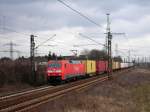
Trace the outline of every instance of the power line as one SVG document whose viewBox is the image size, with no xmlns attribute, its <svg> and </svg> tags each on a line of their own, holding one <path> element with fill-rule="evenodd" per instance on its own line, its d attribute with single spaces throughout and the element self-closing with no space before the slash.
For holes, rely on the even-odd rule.
<svg viewBox="0 0 150 112">
<path fill-rule="evenodd" d="M 61 0 L 56 0 L 61 3 L 76 13 L 79 14 L 79 15 L 87 20 L 92 23 L 99 27 L 103 27 L 102 26 L 91 19 L 87 16 L 80 12 L 81 11 L 76 10 L 67 4 L 63 1 Z"/>
<path fill-rule="evenodd" d="M 132 49 L 132 44 L 130 42 L 129 38 L 124 34 L 125 39 L 128 41 L 127 43 L 130 48 Z"/>
<path fill-rule="evenodd" d="M 98 45 L 96 44 L 77 44 L 73 45 L 73 47 L 78 47 L 83 46 L 94 45 Z"/>
<path fill-rule="evenodd" d="M 54 47 L 59 45 L 55 45 L 49 44 L 47 45 L 43 45 L 41 46 L 45 46 L 48 47 L 46 46 Z"/>
<path fill-rule="evenodd" d="M 41 46 L 45 43 L 50 40 L 56 36 L 56 34 L 55 34 L 48 39 L 43 42 L 35 47 L 34 49 L 36 49 L 40 46 Z"/>
<path fill-rule="evenodd" d="M 1 29 L 13 32 L 26 36 L 30 36 L 29 35 L 21 32 L 19 32 L 11 28 L 6 27 L 8 28 L 6 28 L 5 26 L 4 28 L 0 28 Z"/>
<path fill-rule="evenodd" d="M 78 34 L 83 37 L 92 41 L 98 44 L 99 45 L 101 45 L 107 47 L 106 45 L 96 41 L 96 40 L 89 38 L 91 37 L 86 36 L 81 33 Z"/>
</svg>

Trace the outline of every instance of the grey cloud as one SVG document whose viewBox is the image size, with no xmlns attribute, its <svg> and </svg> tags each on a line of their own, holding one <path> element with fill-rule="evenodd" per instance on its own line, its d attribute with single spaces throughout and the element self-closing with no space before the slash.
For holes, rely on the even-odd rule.
<svg viewBox="0 0 150 112">
<path fill-rule="evenodd" d="M 66 27 L 94 27 L 94 25 L 78 15 L 73 12 L 69 9 L 64 6 L 56 0 L 42 0 L 44 1 L 38 0 L 1 0 L 0 3 L 0 10 L 1 16 L 5 16 L 6 26 L 11 26 L 15 29 L 25 31 L 23 30 L 32 31 L 51 30 L 58 29 L 65 26 Z M 76 9 L 87 13 L 84 15 L 92 15 L 86 10 L 94 10 L 94 11 L 91 18 L 95 20 L 98 24 L 104 25 L 106 22 L 106 18 L 105 14 L 108 10 L 111 14 L 111 19 L 113 23 L 113 19 L 114 20 L 118 21 L 123 20 L 131 22 L 136 22 L 140 20 L 144 15 L 149 14 L 150 7 L 149 9 L 148 5 L 150 2 L 147 0 L 126 0 L 122 1 L 118 0 L 79 0 L 73 1 L 75 0 L 64 0 L 73 7 L 74 5 Z M 95 28 L 97 28 L 96 25 Z M 1 20 L 2 22 L 2 17 Z"/>
<path fill-rule="evenodd" d="M 17 5 L 19 4 L 1 4 L 0 11 L 2 13 L 0 14 L 5 16 L 5 21 L 8 23 L 5 25 L 16 27 L 22 28 L 24 30 L 28 30 L 26 29 L 32 30 L 36 29 L 34 30 L 54 29 L 62 27 L 64 25 L 71 27 L 74 26 L 83 25 L 88 26 L 88 24 L 83 20 L 75 14 L 71 12 L 69 12 L 69 9 L 66 13 L 66 8 L 62 6 L 62 5 L 55 2 L 55 3 L 42 4 L 44 3 L 42 2 L 32 2 L 29 4 L 22 4 L 24 3 Z M 81 19 L 81 23 L 80 21 Z"/>
<path fill-rule="evenodd" d="M 42 0 L 44 1 L 38 0 L 4 0 L 0 1 L 0 13 L 5 16 L 6 26 L 11 26 L 15 29 L 24 31 L 25 30 L 30 31 L 51 30 L 57 29 L 65 26 L 66 27 L 94 27 L 94 25 L 78 15 L 73 12 L 69 9 L 64 6 L 56 0 Z M 91 18 L 95 20 L 98 24 L 104 25 L 106 22 L 106 18 L 105 14 L 108 10 L 112 13 L 111 18 L 111 20 L 120 20 L 133 21 L 133 22 L 137 21 L 143 17 L 144 15 L 149 14 L 149 13 L 150 8 L 144 5 L 146 4 L 150 4 L 148 0 L 141 0 L 143 1 L 137 0 L 127 0 L 123 1 L 117 0 L 88 0 L 75 0 L 77 1 L 71 0 L 64 0 L 69 4 L 84 13 L 85 12 L 86 12 L 88 16 L 88 10 L 94 10 L 94 11 Z"/>
<path fill-rule="evenodd" d="M 3 16 L 5 16 L 5 25 L 10 27 L 18 31 L 25 32 L 34 32 L 45 31 L 58 30 L 63 28 L 64 27 L 70 28 L 75 27 L 81 27 L 85 29 L 85 34 L 87 30 L 87 32 L 90 33 L 90 31 L 95 33 L 96 32 L 104 30 L 104 27 L 103 28 L 99 28 L 93 24 L 89 22 L 72 11 L 64 6 L 56 0 L 0 0 L 0 25 L 3 26 L 2 21 L 3 23 Z M 113 31 L 116 32 L 123 32 L 127 33 L 130 37 L 130 38 L 134 38 L 136 37 L 140 38 L 145 35 L 149 34 L 150 30 L 150 25 L 148 24 L 149 20 L 147 17 L 150 16 L 150 1 L 148 0 L 63 0 L 71 6 L 85 14 L 98 23 L 102 25 L 102 26 L 106 26 L 106 13 L 111 13 L 111 26 Z M 97 29 L 95 30 L 89 30 L 91 29 Z"/>
</svg>

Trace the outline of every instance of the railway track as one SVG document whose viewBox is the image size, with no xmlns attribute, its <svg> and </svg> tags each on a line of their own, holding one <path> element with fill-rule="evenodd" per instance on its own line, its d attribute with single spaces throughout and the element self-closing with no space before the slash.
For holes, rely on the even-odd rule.
<svg viewBox="0 0 150 112">
<path fill-rule="evenodd" d="M 0 98 L 0 112 L 15 112 L 13 111 L 24 112 L 29 111 L 34 108 L 38 106 L 48 102 L 57 98 L 63 96 L 68 93 L 74 91 L 78 91 L 86 88 L 90 86 L 92 86 L 101 82 L 108 80 L 108 76 L 96 76 L 98 77 L 94 77 L 83 80 L 78 81 L 67 84 L 61 85 L 62 86 L 50 87 L 51 88 L 47 87 L 43 88 L 29 91 L 12 95 L 7 96 L 3 97 Z"/>
<path fill-rule="evenodd" d="M 19 112 L 27 111 L 33 108 L 49 101 L 64 95 L 67 93 L 78 89 L 85 88 L 92 85 L 97 83 L 102 82 L 108 79 L 108 77 L 106 76 L 104 77 L 95 77 L 79 81 L 73 83 L 60 86 L 54 88 L 46 89 L 48 88 L 39 91 L 29 92 L 23 94 L 13 95 L 15 96 L 4 97 L 0 99 L 0 112 L 8 112 L 21 111 Z"/>
</svg>

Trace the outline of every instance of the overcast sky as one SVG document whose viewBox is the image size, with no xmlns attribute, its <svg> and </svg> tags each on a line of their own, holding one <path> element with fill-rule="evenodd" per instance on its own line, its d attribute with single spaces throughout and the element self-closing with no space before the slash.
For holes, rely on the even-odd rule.
<svg viewBox="0 0 150 112">
<path fill-rule="evenodd" d="M 93 39 L 101 43 L 105 43 L 105 35 L 103 34 L 106 30 L 106 13 L 110 13 L 111 31 L 117 33 L 126 33 L 126 36 L 119 35 L 113 35 L 113 55 L 115 55 L 115 45 L 118 44 L 118 49 L 122 51 L 118 54 L 126 56 L 128 55 L 127 50 L 130 49 L 132 55 L 146 56 L 150 56 L 150 49 L 149 51 L 150 43 L 150 6 L 150 0 L 61 0 L 63 1 L 73 8 L 81 12 L 90 18 L 97 23 L 101 25 L 101 28 L 92 23 L 66 7 L 62 4 L 56 0 L 0 0 L 0 47 L 1 51 L 6 50 L 9 50 L 9 46 L 3 44 L 12 42 L 16 44 L 13 49 L 21 51 L 21 55 L 29 56 L 30 44 L 30 35 L 33 34 L 38 36 L 35 39 L 37 45 L 49 38 L 56 33 L 56 36 L 50 41 L 44 44 L 47 45 L 57 45 L 55 46 L 43 46 L 39 47 L 37 52 L 41 55 L 47 54 L 49 51 L 54 52 L 58 55 L 71 55 L 73 54 L 69 51 L 73 49 L 77 49 L 79 54 L 83 49 L 101 49 L 104 47 L 99 45 L 77 47 L 73 47 L 73 45 L 80 44 L 95 44 L 95 43 L 78 35 L 78 32 L 88 36 Z M 4 53 L 0 52 L 0 56 L 9 56 L 9 53 Z M 13 31 L 19 32 L 17 33 Z"/>
</svg>

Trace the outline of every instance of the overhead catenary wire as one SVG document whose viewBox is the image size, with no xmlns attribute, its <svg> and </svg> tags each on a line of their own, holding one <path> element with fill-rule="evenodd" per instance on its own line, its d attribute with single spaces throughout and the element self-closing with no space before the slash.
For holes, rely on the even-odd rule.
<svg viewBox="0 0 150 112">
<path fill-rule="evenodd" d="M 2 29 L 13 32 L 19 34 L 26 36 L 31 36 L 28 34 L 26 34 L 15 30 L 11 28 L 6 27 L 8 28 L 6 28 L 5 26 L 4 28 L 0 28 L 1 29 Z"/>
<path fill-rule="evenodd" d="M 56 34 L 55 34 L 40 44 L 35 47 L 35 49 L 36 49 L 41 46 L 45 43 L 50 40 L 56 36 Z"/>
<path fill-rule="evenodd" d="M 132 45 L 129 39 L 125 33 L 124 37 L 128 42 L 127 43 L 129 47 L 128 51 L 129 50 L 132 49 Z"/>
<path fill-rule="evenodd" d="M 73 47 L 78 47 L 83 46 L 94 45 L 98 45 L 96 44 L 77 44 L 73 45 Z"/>
<path fill-rule="evenodd" d="M 99 45 L 106 47 L 107 47 L 105 44 L 98 42 L 95 40 L 87 36 L 86 36 L 81 33 L 78 34 L 83 37 L 92 41 Z"/>
<path fill-rule="evenodd" d="M 61 3 L 65 6 L 73 11 L 78 14 L 82 17 L 89 21 L 90 22 L 101 28 L 102 26 L 101 25 L 97 23 L 93 20 L 84 14 L 77 10 L 73 8 L 63 1 L 61 0 L 56 0 Z"/>
</svg>

